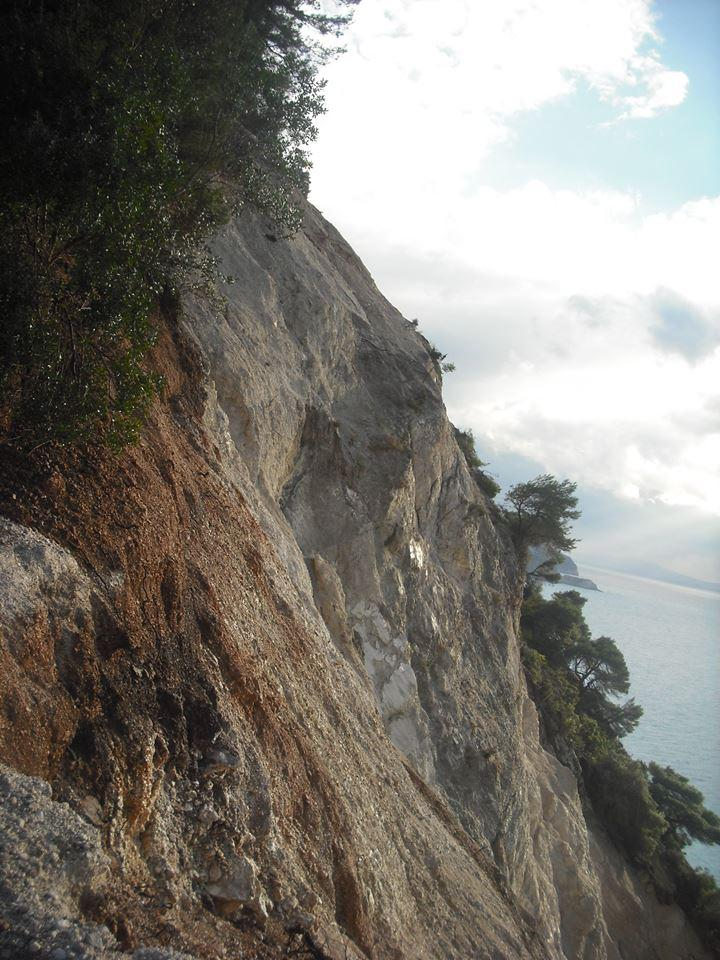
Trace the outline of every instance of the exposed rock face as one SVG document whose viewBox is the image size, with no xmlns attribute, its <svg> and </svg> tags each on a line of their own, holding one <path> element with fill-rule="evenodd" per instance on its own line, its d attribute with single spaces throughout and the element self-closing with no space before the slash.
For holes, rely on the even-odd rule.
<svg viewBox="0 0 720 960">
<path fill-rule="evenodd" d="M 609 960 L 618 960 L 638 956 L 651 956 L 663 960 L 671 960 L 678 956 L 705 956 L 704 952 L 693 946 L 694 938 L 683 912 L 677 905 L 660 903 L 650 890 L 628 866 L 605 838 L 590 830 L 590 849 L 602 892 L 603 912 L 612 938 L 608 953 Z"/>
<path fill-rule="evenodd" d="M 6 520 L 0 525 L 1 663 L 6 682 L 0 694 L 0 759 L 24 773 L 46 778 L 102 841 L 114 882 L 86 879 L 64 908 L 76 923 L 101 926 L 125 952 L 158 945 L 209 958 L 245 948 L 247 956 L 279 957 L 290 942 L 308 956 L 387 958 L 654 958 L 654 941 L 643 933 L 628 941 L 627 929 L 651 926 L 655 905 L 626 867 L 611 881 L 613 850 L 591 844 L 572 773 L 542 748 L 520 665 L 517 630 L 522 574 L 489 505 L 468 473 L 442 406 L 440 375 L 421 336 L 380 295 L 364 267 L 333 228 L 309 208 L 303 231 L 291 240 L 272 240 L 262 222 L 245 216 L 217 241 L 224 272 L 236 277 L 220 315 L 199 297 L 188 304 L 184 331 L 164 322 L 158 353 L 169 386 L 142 443 L 118 459 L 106 454 L 4 466 Z M 704 956 L 676 915 L 664 928 L 672 957 Z M 25 779 L 22 789 L 41 792 L 43 808 L 56 803 Z"/>
<path fill-rule="evenodd" d="M 50 784 L 41 779 L 26 777 L 0 765 L 0 867 L 3 885 L 3 926 L 0 938 L 6 957 L 49 956 L 55 960 L 80 957 L 90 960 L 110 960 L 118 955 L 119 944 L 107 926 L 92 921 L 78 922 L 76 918 L 83 913 L 82 897 L 101 896 L 112 882 L 112 864 L 101 843 L 100 830 L 85 817 L 72 811 L 67 804 L 52 801 Z M 141 948 L 132 953 L 133 960 L 180 960 L 183 956 L 172 950 L 149 950 Z"/>
</svg>

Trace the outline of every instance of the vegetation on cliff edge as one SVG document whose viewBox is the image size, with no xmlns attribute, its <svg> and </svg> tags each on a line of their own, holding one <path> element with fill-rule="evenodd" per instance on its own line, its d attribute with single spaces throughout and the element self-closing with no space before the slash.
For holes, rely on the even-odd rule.
<svg viewBox="0 0 720 960">
<path fill-rule="evenodd" d="M 520 617 L 524 664 L 530 692 L 538 707 L 548 742 L 562 759 L 575 764 L 587 802 L 619 849 L 649 874 L 661 899 L 676 900 L 686 911 L 706 943 L 716 949 L 720 946 L 720 891 L 709 873 L 692 869 L 682 851 L 693 840 L 720 844 L 720 818 L 705 808 L 702 793 L 671 768 L 637 761 L 626 752 L 620 740 L 635 728 L 643 712 L 633 699 L 618 700 L 629 691 L 630 677 L 624 658 L 614 641 L 606 636 L 593 639 L 583 614 L 585 599 L 575 590 L 555 593 L 551 599 L 544 599 L 536 582 L 529 582 Z"/>
<path fill-rule="evenodd" d="M 213 274 L 214 262 L 202 243 L 216 228 L 245 204 L 252 204 L 292 228 L 297 224 L 297 200 L 308 186 L 308 146 L 315 135 L 314 120 L 323 108 L 319 68 L 328 52 L 322 37 L 338 33 L 348 17 L 323 15 L 319 0 L 76 0 L 7 0 L 0 13 L 0 119 L 5 141 L 0 166 L 0 229 L 4 248 L 0 263 L 0 429 L 17 443 L 32 445 L 51 439 L 66 441 L 99 434 L 116 446 L 135 439 L 159 382 L 146 360 L 154 339 L 153 317 L 162 299 L 172 302 L 183 285 Z M 357 0 L 338 0 L 346 9 Z"/>
<path fill-rule="evenodd" d="M 454 437 L 464 457 L 473 478 L 477 486 L 488 498 L 493 499 L 500 491 L 500 486 L 496 481 L 484 468 L 489 464 L 482 460 L 476 451 L 475 440 L 472 430 L 464 430 L 454 427 Z"/>
</svg>

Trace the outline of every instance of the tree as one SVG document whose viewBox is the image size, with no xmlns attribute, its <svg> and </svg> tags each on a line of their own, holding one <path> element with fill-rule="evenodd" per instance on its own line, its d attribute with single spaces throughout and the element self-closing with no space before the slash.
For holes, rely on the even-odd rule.
<svg viewBox="0 0 720 960">
<path fill-rule="evenodd" d="M 604 636 L 593 640 L 583 614 L 586 599 L 576 590 L 557 592 L 549 601 L 544 598 L 536 586 L 530 590 L 524 601 L 521 614 L 521 631 L 523 640 L 546 660 L 549 668 L 555 671 L 553 683 L 557 686 L 560 672 L 575 691 L 572 706 L 579 714 L 591 719 L 607 738 L 619 739 L 634 730 L 644 711 L 631 699 L 621 704 L 611 699 L 619 694 L 627 693 L 629 688 L 629 674 L 624 657 L 614 641 Z"/>
<path fill-rule="evenodd" d="M 528 547 L 546 543 L 551 551 L 571 551 L 577 541 L 571 537 L 571 521 L 577 520 L 582 513 L 577 509 L 576 484 L 568 480 L 561 481 L 546 473 L 530 481 L 513 486 L 507 493 L 503 515 L 510 528 L 516 545 L 522 559 L 526 564 Z"/>
<path fill-rule="evenodd" d="M 586 599 L 578 591 L 570 590 L 555 593 L 550 601 L 543 598 L 538 588 L 530 591 L 523 604 L 521 615 L 521 628 L 523 640 L 545 657 L 553 667 L 568 667 L 568 650 L 590 641 L 590 632 L 582 612 Z"/>
<path fill-rule="evenodd" d="M 578 699 L 578 709 L 597 723 L 605 735 L 611 738 L 620 739 L 632 732 L 637 726 L 643 714 L 643 709 L 632 697 L 623 703 L 617 703 L 609 699 L 597 690 L 590 688 L 582 691 Z"/>
<path fill-rule="evenodd" d="M 602 636 L 595 639 L 585 636 L 566 648 L 565 653 L 568 659 L 568 667 L 580 688 L 579 709 L 598 723 L 607 735 L 618 739 L 635 730 L 644 710 L 631 698 L 621 704 L 611 698 L 629 692 L 630 680 L 628 668 L 623 654 L 611 638 Z"/>
<path fill-rule="evenodd" d="M 563 763 L 572 763 L 572 753 L 579 764 L 587 797 L 611 838 L 630 859 L 642 864 L 663 896 L 673 898 L 687 913 L 704 942 L 717 952 L 720 948 L 720 890 L 709 875 L 691 868 L 682 850 L 692 839 L 707 843 L 720 843 L 720 817 L 704 807 L 703 794 L 672 768 L 639 762 L 630 756 L 619 741 L 636 727 L 643 710 L 632 698 L 620 704 L 615 697 L 629 691 L 629 674 L 623 655 L 612 639 L 603 636 L 593 640 L 583 615 L 584 598 L 575 590 L 556 593 L 547 601 L 535 583 L 527 590 L 521 612 L 522 654 L 529 691 L 538 708 L 545 737 Z"/>
<path fill-rule="evenodd" d="M 15 441 L 72 440 L 100 432 L 112 443 L 135 439 L 158 382 L 145 360 L 154 340 L 153 318 L 161 302 L 177 302 L 177 291 L 190 282 L 213 275 L 213 260 L 203 246 L 208 235 L 245 204 L 251 204 L 292 228 L 298 223 L 298 201 L 308 188 L 309 148 L 323 104 L 319 68 L 328 54 L 324 37 L 339 30 L 347 18 L 323 15 L 319 0 L 73 0 L 9 0 L 0 6 L 0 118 L 5 146 L 0 157 L 0 226 L 4 247 L 0 265 L 0 420 Z"/>
<path fill-rule="evenodd" d="M 593 639 L 585 635 L 569 646 L 566 651 L 569 669 L 576 677 L 582 691 L 594 689 L 605 695 L 610 695 L 629 692 L 629 673 L 625 659 L 614 640 L 604 636 Z"/>
<path fill-rule="evenodd" d="M 551 583 L 558 583 L 561 579 L 561 574 L 557 572 L 556 567 L 561 561 L 561 555 L 554 551 L 551 556 L 542 561 L 532 568 L 527 570 L 527 579 L 529 583 L 534 583 L 540 581 Z"/>
<path fill-rule="evenodd" d="M 643 764 L 630 757 L 619 743 L 602 756 L 583 766 L 584 780 L 595 811 L 602 820 L 611 837 L 634 860 L 647 864 L 651 862 L 667 828 L 666 820 L 651 797 L 646 770 Z"/>
<path fill-rule="evenodd" d="M 695 840 L 708 844 L 720 844 L 720 818 L 704 806 L 704 798 L 702 792 L 691 784 L 687 778 L 678 773 L 671 766 L 664 767 L 651 762 L 648 767 L 650 775 L 650 794 L 667 821 L 674 839 L 682 847 Z"/>
</svg>

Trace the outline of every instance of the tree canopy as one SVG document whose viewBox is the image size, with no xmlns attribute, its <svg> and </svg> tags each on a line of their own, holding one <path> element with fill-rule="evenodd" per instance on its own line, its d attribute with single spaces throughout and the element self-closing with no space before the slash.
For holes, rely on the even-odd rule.
<svg viewBox="0 0 720 960">
<path fill-rule="evenodd" d="M 663 814 L 674 837 L 681 847 L 694 840 L 709 844 L 720 844 L 720 818 L 705 807 L 703 794 L 683 776 L 668 766 L 664 767 L 654 763 L 649 763 L 650 781 L 650 792 L 656 804 Z"/>
<path fill-rule="evenodd" d="M 630 683 L 629 673 L 625 659 L 614 640 L 603 636 L 593 639 L 583 613 L 586 600 L 577 590 L 558 591 L 549 599 L 544 598 L 536 585 L 529 590 L 521 609 L 521 631 L 524 642 L 541 656 L 548 669 L 554 671 L 554 684 L 559 685 L 561 676 L 566 690 L 572 690 L 572 708 L 595 723 L 604 736 L 619 738 L 634 730 L 642 714 L 642 709 L 632 698 L 621 704 L 615 698 L 628 692 Z"/>
<path fill-rule="evenodd" d="M 319 0 L 74 0 L 9 0 L 0 7 L 0 114 L 5 143 L 0 162 L 0 228 L 5 246 L 0 263 L 0 427 L 17 441 L 72 440 L 101 430 L 111 443 L 134 439 L 158 382 L 145 361 L 154 337 L 153 316 L 161 299 L 170 300 L 184 283 L 213 273 L 213 260 L 202 248 L 203 241 L 226 218 L 249 202 L 292 228 L 297 224 L 297 202 L 308 186 L 308 147 L 316 133 L 314 121 L 323 108 L 319 67 L 328 53 L 322 38 L 340 31 L 347 16 L 324 16 Z"/>
<path fill-rule="evenodd" d="M 720 949 L 720 891 L 710 875 L 692 868 L 682 850 L 691 841 L 720 844 L 720 818 L 705 807 L 702 792 L 671 768 L 652 763 L 647 765 L 629 755 L 619 740 L 637 727 L 643 709 L 631 698 L 621 702 L 618 697 L 629 692 L 630 678 L 625 658 L 613 640 L 603 636 L 593 639 L 583 614 L 585 599 L 575 590 L 556 592 L 550 600 L 544 598 L 538 585 L 532 584 L 526 593 L 521 612 L 523 659 L 530 692 L 538 707 L 544 735 L 563 763 L 577 764 L 586 798 L 612 840 L 635 862 L 645 870 L 661 896 L 675 900 L 686 910 L 700 936 L 712 949 Z"/>
<path fill-rule="evenodd" d="M 525 555 L 530 546 L 546 544 L 552 552 L 570 551 L 578 541 L 571 536 L 571 522 L 581 517 L 581 511 L 577 509 L 578 499 L 575 495 L 576 484 L 568 480 L 559 480 L 548 473 L 514 486 L 506 494 L 506 505 L 503 510 L 503 515 L 511 530 L 515 542 L 521 554 Z"/>
<path fill-rule="evenodd" d="M 582 612 L 587 599 L 575 590 L 560 591 L 553 594 L 552 600 L 546 600 L 538 589 L 532 589 L 523 603 L 521 615 L 521 629 L 524 640 L 545 657 L 551 665 L 567 667 L 570 650 L 590 641 L 590 632 Z"/>
<path fill-rule="evenodd" d="M 582 690 L 578 697 L 579 709 L 596 723 L 605 736 L 619 740 L 632 732 L 637 726 L 643 714 L 643 709 L 632 697 L 621 703 L 609 698 L 595 688 Z"/>
<path fill-rule="evenodd" d="M 623 655 L 614 640 L 608 637 L 602 636 L 595 639 L 584 637 L 571 644 L 567 650 L 568 664 L 583 691 L 596 690 L 606 695 L 610 694 L 627 693 L 630 685 L 629 672 Z"/>
</svg>

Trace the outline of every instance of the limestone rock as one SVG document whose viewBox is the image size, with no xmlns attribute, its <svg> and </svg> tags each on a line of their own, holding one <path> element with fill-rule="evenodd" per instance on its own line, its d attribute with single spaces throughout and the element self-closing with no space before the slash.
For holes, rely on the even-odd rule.
<svg viewBox="0 0 720 960">
<path fill-rule="evenodd" d="M 0 758 L 11 766 L 2 806 L 11 825 L 0 904 L 15 926 L 1 935 L 71 952 L 87 933 L 80 956 L 150 956 L 247 957 L 318 956 L 371 960 L 615 960 L 630 945 L 637 960 L 653 957 L 652 925 L 660 923 L 667 957 L 704 956 L 689 929 L 638 890 L 632 871 L 589 836 L 572 773 L 542 748 L 520 661 L 518 627 L 523 571 L 455 442 L 427 341 L 385 300 L 345 240 L 309 206 L 300 233 L 270 242 L 266 223 L 248 213 L 229 225 L 214 245 L 224 273 L 235 277 L 221 310 L 197 293 L 187 298 L 183 318 L 161 317 L 156 359 L 167 385 L 140 443 L 118 456 L 103 450 L 53 453 L 43 499 L 34 498 L 35 464 L 16 476 L 0 462 L 2 489 L 14 489 L 0 522 Z M 70 933 L 49 923 L 67 918 Z"/>
</svg>

